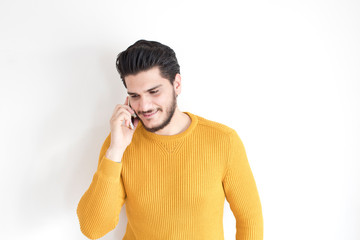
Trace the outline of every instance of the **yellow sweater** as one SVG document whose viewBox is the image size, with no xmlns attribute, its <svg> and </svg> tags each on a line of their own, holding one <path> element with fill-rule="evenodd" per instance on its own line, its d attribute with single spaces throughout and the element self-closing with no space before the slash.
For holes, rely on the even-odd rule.
<svg viewBox="0 0 360 240">
<path fill-rule="evenodd" d="M 101 148 L 97 170 L 94 175 L 90 186 L 79 201 L 77 212 L 82 233 L 90 239 L 100 238 L 115 228 L 118 223 L 121 208 L 125 202 L 128 222 L 123 240 L 217 240 L 224 239 L 223 224 L 223 214 L 224 202 L 226 198 L 236 219 L 236 240 L 263 240 L 263 219 L 261 205 L 256 185 L 247 158 L 244 146 L 235 130 L 222 124 L 214 122 L 185 111 L 189 115 L 192 121 L 189 127 L 182 133 L 170 136 L 159 135 L 146 131 L 140 122 L 134 133 L 132 141 L 124 153 L 121 163 L 115 162 L 104 156 L 110 144 L 111 138 L 111 132 L 107 137 Z"/>
</svg>

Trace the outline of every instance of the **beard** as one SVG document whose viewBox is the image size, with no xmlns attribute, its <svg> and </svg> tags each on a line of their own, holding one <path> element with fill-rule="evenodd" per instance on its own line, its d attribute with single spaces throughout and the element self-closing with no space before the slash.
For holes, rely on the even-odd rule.
<svg viewBox="0 0 360 240">
<path fill-rule="evenodd" d="M 174 114 L 177 104 L 175 93 L 175 92 L 173 89 L 172 99 L 169 107 L 165 110 L 166 116 L 165 115 L 165 120 L 157 126 L 150 128 L 147 127 L 140 118 L 139 118 L 143 126 L 147 131 L 151 132 L 155 132 L 160 130 L 167 126 L 170 122 Z M 158 109 L 160 110 L 158 111 L 164 111 L 162 110 Z"/>
</svg>

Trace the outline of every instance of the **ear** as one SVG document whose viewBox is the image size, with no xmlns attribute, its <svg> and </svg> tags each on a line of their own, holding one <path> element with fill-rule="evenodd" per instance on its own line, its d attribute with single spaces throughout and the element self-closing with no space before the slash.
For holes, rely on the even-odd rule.
<svg viewBox="0 0 360 240">
<path fill-rule="evenodd" d="M 179 95 L 181 92 L 181 75 L 178 73 L 177 73 L 174 80 L 173 84 L 175 93 L 177 94 L 175 95 Z"/>
</svg>

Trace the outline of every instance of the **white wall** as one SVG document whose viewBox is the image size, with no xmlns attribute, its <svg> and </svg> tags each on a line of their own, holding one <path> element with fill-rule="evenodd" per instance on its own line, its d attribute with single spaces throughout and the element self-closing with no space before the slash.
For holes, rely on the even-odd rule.
<svg viewBox="0 0 360 240">
<path fill-rule="evenodd" d="M 360 168 L 360 109 L 359 99 L 360 85 L 360 1 L 328 1 L 314 0 L 292 1 L 173 1 L 59 1 L 39 0 L 35 1 L 3 0 L 0 4 L 0 107 L 0 148 L 2 154 L 0 222 L 2 239 L 87 239 L 80 233 L 76 211 L 78 201 L 89 185 L 96 169 L 100 147 L 110 130 L 109 122 L 114 106 L 125 101 L 125 91 L 115 67 L 116 55 L 138 39 L 157 40 L 175 49 L 181 67 L 183 91 L 178 99 L 180 109 L 223 123 L 235 129 L 243 141 L 258 187 L 263 207 L 265 240 L 341 239 L 354 240 L 360 239 L 360 179 L 358 175 Z M 235 220 L 226 202 L 224 217 L 225 239 L 235 239 Z M 118 227 L 103 238 L 107 240 L 122 239 L 127 221 L 124 205 Z"/>
</svg>

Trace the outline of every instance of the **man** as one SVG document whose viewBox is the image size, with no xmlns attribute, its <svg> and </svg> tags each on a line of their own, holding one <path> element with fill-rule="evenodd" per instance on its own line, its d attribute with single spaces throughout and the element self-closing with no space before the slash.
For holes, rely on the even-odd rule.
<svg viewBox="0 0 360 240">
<path fill-rule="evenodd" d="M 90 239 L 100 238 L 115 228 L 118 223 L 120 210 L 125 202 L 128 221 L 125 234 L 123 239 L 129 240 L 164 239 L 188 239 L 215 240 L 224 239 L 223 228 L 223 210 L 225 197 L 229 203 L 236 219 L 236 239 L 263 239 L 263 219 L 261 205 L 256 185 L 247 158 L 244 146 L 236 131 L 222 124 L 214 122 L 188 112 L 181 112 L 177 106 L 177 97 L 181 92 L 181 83 L 180 68 L 173 50 L 167 46 L 155 41 L 139 40 L 117 56 L 116 67 L 129 94 L 124 103 L 116 106 L 110 121 L 111 132 L 104 142 L 100 152 L 98 166 L 89 188 L 81 198 L 77 208 L 77 213 L 82 233 Z"/>
</svg>

